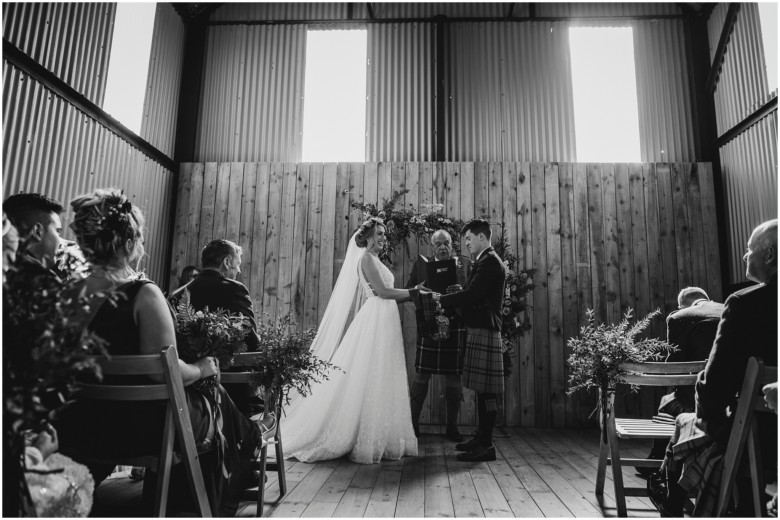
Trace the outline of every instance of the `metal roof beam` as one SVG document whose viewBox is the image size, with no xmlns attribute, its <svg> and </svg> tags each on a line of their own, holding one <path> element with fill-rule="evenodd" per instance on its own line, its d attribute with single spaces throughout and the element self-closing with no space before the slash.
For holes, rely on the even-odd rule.
<svg viewBox="0 0 780 520">
<path fill-rule="evenodd" d="M 730 3 L 721 33 L 715 55 L 712 61 L 706 84 L 706 91 L 711 93 L 714 89 L 719 76 L 722 62 L 725 54 L 728 41 L 733 31 L 737 16 L 740 9 L 740 4 L 736 3 Z"/>
</svg>

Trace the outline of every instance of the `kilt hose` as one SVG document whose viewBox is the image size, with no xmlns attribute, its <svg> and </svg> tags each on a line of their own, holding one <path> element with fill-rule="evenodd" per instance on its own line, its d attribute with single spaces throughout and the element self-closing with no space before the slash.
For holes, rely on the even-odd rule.
<svg viewBox="0 0 780 520">
<path fill-rule="evenodd" d="M 504 394 L 504 372 L 500 330 L 468 328 L 463 353 L 463 369 L 461 378 L 463 386 L 477 392 L 497 394 Z"/>
</svg>

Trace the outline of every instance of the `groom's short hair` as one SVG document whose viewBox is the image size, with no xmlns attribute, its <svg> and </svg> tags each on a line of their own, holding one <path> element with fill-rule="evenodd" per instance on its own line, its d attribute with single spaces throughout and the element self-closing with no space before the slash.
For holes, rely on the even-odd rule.
<svg viewBox="0 0 780 520">
<path fill-rule="evenodd" d="M 243 252 L 242 248 L 233 242 L 222 239 L 218 239 L 212 241 L 203 248 L 201 255 L 201 263 L 203 268 L 210 267 L 219 267 L 225 258 L 242 254 Z"/>
<path fill-rule="evenodd" d="M 470 231 L 474 235 L 483 234 L 488 240 L 491 239 L 492 233 L 490 228 L 490 224 L 487 220 L 476 218 L 470 221 L 462 228 L 461 233 L 463 235 Z"/>
</svg>

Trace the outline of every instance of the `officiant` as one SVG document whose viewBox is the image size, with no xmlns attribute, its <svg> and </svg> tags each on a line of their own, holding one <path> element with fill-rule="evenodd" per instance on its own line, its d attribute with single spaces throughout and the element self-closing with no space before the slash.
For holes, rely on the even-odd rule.
<svg viewBox="0 0 780 520">
<path fill-rule="evenodd" d="M 457 428 L 457 419 L 462 399 L 462 388 L 460 377 L 463 366 L 459 348 L 461 341 L 465 340 L 465 326 L 460 316 L 453 310 L 444 310 L 445 316 L 449 321 L 451 335 L 445 340 L 434 340 L 431 320 L 425 320 L 423 308 L 416 306 L 417 337 L 415 363 L 415 376 L 410 388 L 410 400 L 412 419 L 415 434 L 419 436 L 419 419 L 427 394 L 431 375 L 443 375 L 445 380 L 446 418 L 446 438 L 454 443 L 464 440 Z M 466 258 L 455 255 L 451 235 L 445 230 L 441 229 L 434 232 L 430 239 L 434 254 L 429 257 L 420 256 L 414 266 L 405 287 L 409 289 L 421 284 L 434 291 L 442 293 L 452 292 L 461 290 L 466 278 L 470 261 Z M 434 305 L 432 299 L 425 302 Z"/>
</svg>

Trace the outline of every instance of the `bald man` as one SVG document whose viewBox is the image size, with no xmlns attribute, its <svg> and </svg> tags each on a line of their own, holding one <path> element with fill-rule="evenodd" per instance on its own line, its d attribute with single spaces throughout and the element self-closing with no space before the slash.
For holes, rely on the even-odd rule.
<svg viewBox="0 0 780 520">
<path fill-rule="evenodd" d="M 410 388 L 410 404 L 412 415 L 412 421 L 415 432 L 419 436 L 419 418 L 427 395 L 431 375 L 443 375 L 445 379 L 446 423 L 445 437 L 452 442 L 461 442 L 463 438 L 457 428 L 457 418 L 462 398 L 462 387 L 460 377 L 463 368 L 459 348 L 458 335 L 465 330 L 461 317 L 453 311 L 447 311 L 446 315 L 450 321 L 450 338 L 438 342 L 427 335 L 422 310 L 418 308 L 416 312 L 417 328 L 417 343 L 415 361 L 415 376 Z M 445 230 L 436 230 L 431 237 L 431 243 L 434 253 L 427 261 L 440 261 L 455 258 L 457 267 L 456 273 L 459 284 L 464 285 L 469 260 L 455 256 L 451 235 Z M 414 266 L 405 287 L 410 289 L 425 281 L 426 272 L 425 267 L 426 262 L 419 260 Z"/>
<path fill-rule="evenodd" d="M 691 473 L 701 469 L 700 465 L 688 463 L 683 471 L 683 460 L 675 460 L 672 448 L 677 443 L 677 453 L 684 453 L 698 433 L 704 432 L 724 447 L 727 443 L 731 425 L 727 411 L 735 409 L 737 395 L 741 388 L 748 359 L 755 356 L 761 358 L 767 366 L 777 366 L 778 355 L 777 256 L 777 218 L 758 225 L 751 234 L 743 260 L 746 264 L 746 277 L 757 284 L 732 294 L 727 300 L 705 370 L 699 374 L 695 389 L 696 413 L 681 414 L 676 420 L 676 430 L 667 448 L 666 457 L 659 473 L 651 476 L 648 484 L 651 499 L 663 516 L 682 516 L 682 505 L 688 493 L 699 491 L 694 516 L 714 516 L 714 505 L 710 491 L 718 487 L 718 482 L 705 482 L 700 478 L 691 478 Z M 759 417 L 760 448 L 764 466 L 776 475 L 777 455 L 777 417 Z M 736 516 L 754 516 L 748 480 L 737 479 L 737 488 L 742 499 L 736 506 Z M 694 450 L 688 449 L 688 453 L 695 456 L 712 445 L 696 444 Z M 697 482 L 698 489 L 689 489 L 691 481 Z M 668 490 L 664 485 L 664 479 L 669 481 Z M 678 482 L 687 483 L 684 489 Z"/>
</svg>

